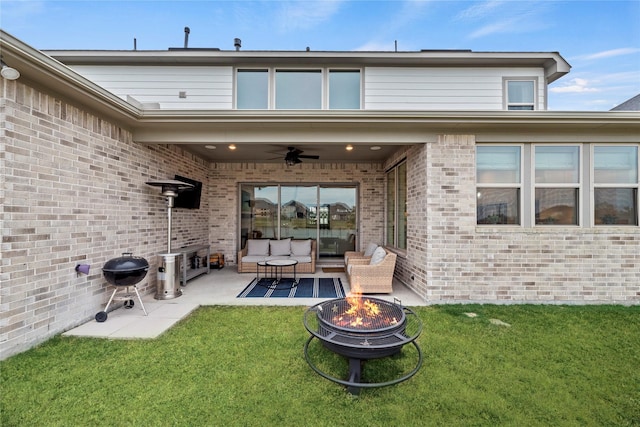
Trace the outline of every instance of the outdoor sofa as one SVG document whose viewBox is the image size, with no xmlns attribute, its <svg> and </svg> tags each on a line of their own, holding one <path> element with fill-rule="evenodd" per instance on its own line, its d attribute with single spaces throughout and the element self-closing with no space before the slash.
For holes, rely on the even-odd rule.
<svg viewBox="0 0 640 427">
<path fill-rule="evenodd" d="M 295 260 L 299 262 L 296 266 L 296 273 L 315 273 L 316 267 L 316 240 L 312 239 L 249 239 L 242 250 L 238 252 L 237 260 L 239 273 L 257 273 L 257 263 L 263 261 L 276 260 Z M 288 273 L 293 272 L 293 267 L 282 267 L 283 272 Z"/>
</svg>

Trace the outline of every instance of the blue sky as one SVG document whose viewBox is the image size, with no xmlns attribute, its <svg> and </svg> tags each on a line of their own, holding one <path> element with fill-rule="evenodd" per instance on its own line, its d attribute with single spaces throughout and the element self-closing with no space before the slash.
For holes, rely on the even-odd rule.
<svg viewBox="0 0 640 427">
<path fill-rule="evenodd" d="M 243 50 L 342 50 L 392 50 L 409 51 L 424 49 L 471 49 L 475 51 L 557 51 L 572 65 L 572 72 L 550 86 L 549 110 L 605 111 L 640 93 L 640 0 L 608 1 L 504 0 L 466 1 L 449 0 L 373 1 L 346 0 L 300 1 L 174 1 L 164 0 L 126 1 L 0 0 L 0 28 L 37 49 L 133 49 L 135 39 L 138 50 L 165 50 L 170 47 L 182 47 L 184 43 L 184 27 L 190 27 L 189 47 L 215 47 L 232 51 L 234 38 L 241 38 Z"/>
</svg>

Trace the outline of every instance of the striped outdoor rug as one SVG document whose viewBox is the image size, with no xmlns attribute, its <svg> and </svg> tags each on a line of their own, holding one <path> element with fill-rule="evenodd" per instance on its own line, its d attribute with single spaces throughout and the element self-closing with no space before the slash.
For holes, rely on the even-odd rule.
<svg viewBox="0 0 640 427">
<path fill-rule="evenodd" d="M 236 297 L 241 298 L 343 298 L 345 294 L 340 278 L 300 278 L 297 286 L 292 286 L 291 279 L 284 279 L 276 286 L 268 286 L 272 283 L 272 279 L 266 279 L 262 278 L 258 284 L 255 279 Z"/>
</svg>

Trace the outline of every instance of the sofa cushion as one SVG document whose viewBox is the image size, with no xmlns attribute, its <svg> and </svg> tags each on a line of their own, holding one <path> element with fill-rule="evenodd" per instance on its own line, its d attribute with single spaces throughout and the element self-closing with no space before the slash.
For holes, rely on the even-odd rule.
<svg viewBox="0 0 640 427">
<path fill-rule="evenodd" d="M 292 240 L 290 245 L 291 247 L 291 254 L 295 256 L 309 256 L 311 253 L 311 240 L 307 239 L 308 240 Z"/>
<path fill-rule="evenodd" d="M 386 255 L 386 251 L 382 247 L 378 247 L 373 253 L 371 257 L 370 264 L 370 265 L 374 265 L 378 264 L 383 261 Z"/>
<path fill-rule="evenodd" d="M 291 252 L 291 239 L 285 239 L 281 240 L 269 240 L 270 252 L 270 256 L 289 256 Z"/>
<path fill-rule="evenodd" d="M 298 262 L 299 264 L 306 263 L 311 263 L 311 256 L 307 255 L 291 255 L 289 258 L 293 260 L 299 261 Z"/>
<path fill-rule="evenodd" d="M 241 262 L 248 263 L 255 263 L 259 262 L 266 261 L 268 257 L 263 255 L 253 256 L 248 255 L 243 257 L 242 256 Z"/>
<path fill-rule="evenodd" d="M 363 255 L 363 256 L 368 257 L 372 256 L 374 252 L 378 247 L 379 246 L 375 243 L 370 243 L 367 247 Z"/>
<path fill-rule="evenodd" d="M 247 256 L 265 256 L 269 255 L 269 240 L 265 239 L 249 239 L 247 242 Z"/>
</svg>

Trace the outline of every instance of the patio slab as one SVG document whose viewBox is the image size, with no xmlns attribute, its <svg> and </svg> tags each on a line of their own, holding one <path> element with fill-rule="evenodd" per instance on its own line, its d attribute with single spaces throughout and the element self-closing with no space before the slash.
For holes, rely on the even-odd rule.
<svg viewBox="0 0 640 427">
<path fill-rule="evenodd" d="M 317 304 L 323 300 L 319 298 L 237 298 L 237 296 L 256 275 L 252 273 L 237 274 L 237 268 L 228 266 L 220 270 L 211 270 L 210 274 L 200 276 L 191 280 L 182 288 L 183 296 L 169 300 L 156 300 L 153 293 L 142 296 L 143 303 L 148 314 L 146 317 L 137 303 L 131 310 L 121 307 L 109 312 L 107 321 L 100 323 L 93 319 L 64 333 L 63 336 L 75 336 L 120 339 L 150 339 L 158 337 L 200 306 L 213 305 L 254 305 L 309 306 Z M 383 294 L 370 296 L 391 301 L 398 299 L 403 305 L 410 306 L 426 305 L 426 303 L 412 291 L 399 282 L 394 282 L 394 292 L 389 295 Z M 340 277 L 346 293 L 350 291 L 348 282 L 344 273 L 323 273 L 320 266 L 314 277 Z M 313 275 L 303 275 L 301 277 L 309 277 Z"/>
</svg>

